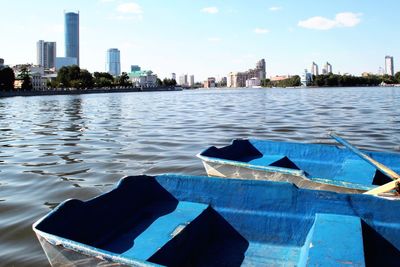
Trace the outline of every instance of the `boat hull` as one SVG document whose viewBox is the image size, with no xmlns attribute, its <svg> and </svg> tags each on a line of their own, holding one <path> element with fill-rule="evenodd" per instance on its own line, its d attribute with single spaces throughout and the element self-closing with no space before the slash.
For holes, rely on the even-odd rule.
<svg viewBox="0 0 400 267">
<path fill-rule="evenodd" d="M 88 201 L 67 200 L 32 226 L 52 266 L 260 266 L 335 266 L 339 265 L 366 266 L 397 266 L 400 261 L 400 214 L 396 211 L 400 209 L 400 201 L 390 200 L 372 196 L 301 189 L 288 183 L 235 179 L 224 179 L 194 176 L 163 175 L 154 177 L 146 176 L 124 177 L 116 188 Z"/>
<path fill-rule="evenodd" d="M 323 190 L 342 193 L 362 193 L 367 191 L 367 189 L 364 190 L 355 188 L 351 188 L 351 184 L 338 183 L 338 185 L 329 184 L 330 181 L 325 181 L 321 178 L 319 181 L 311 180 L 303 176 L 296 175 L 273 171 L 268 171 L 256 170 L 251 168 L 247 168 L 243 166 L 234 165 L 230 165 L 221 163 L 209 162 L 203 161 L 203 165 L 209 177 L 234 178 L 238 179 L 259 180 L 264 180 L 282 182 L 287 182 L 295 184 L 297 187 L 302 188 L 308 189 Z"/>
<path fill-rule="evenodd" d="M 373 165 L 348 149 L 330 145 L 297 143 L 247 139 L 236 139 L 229 145 L 219 148 L 212 146 L 197 155 L 202 161 L 208 176 L 229 177 L 247 179 L 281 181 L 291 182 L 302 188 L 327 190 L 336 192 L 359 193 L 371 190 L 392 180 Z M 396 171 L 400 171 L 400 153 L 363 151 L 368 156 Z"/>
</svg>

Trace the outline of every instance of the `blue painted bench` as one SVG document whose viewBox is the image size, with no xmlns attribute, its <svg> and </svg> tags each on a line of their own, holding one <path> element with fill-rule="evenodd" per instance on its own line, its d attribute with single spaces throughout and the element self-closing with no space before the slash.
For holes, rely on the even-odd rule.
<svg viewBox="0 0 400 267">
<path fill-rule="evenodd" d="M 302 249 L 299 266 L 365 266 L 362 230 L 360 218 L 352 216 L 325 214 L 317 214 L 315 216 L 315 221 L 307 237 L 305 244 Z"/>
<path fill-rule="evenodd" d="M 133 241 L 133 246 L 128 250 L 122 253 L 121 255 L 140 260 L 146 260 L 152 256 L 167 243 L 180 233 L 183 229 L 207 209 L 208 205 L 204 204 L 180 201 L 174 211 L 159 218 L 155 221 Z"/>
<path fill-rule="evenodd" d="M 376 168 L 371 165 L 363 160 L 353 159 L 346 159 L 342 165 L 341 168 L 335 176 L 335 180 L 339 180 L 353 183 L 358 184 L 372 185 L 374 177 L 376 172 Z"/>
</svg>

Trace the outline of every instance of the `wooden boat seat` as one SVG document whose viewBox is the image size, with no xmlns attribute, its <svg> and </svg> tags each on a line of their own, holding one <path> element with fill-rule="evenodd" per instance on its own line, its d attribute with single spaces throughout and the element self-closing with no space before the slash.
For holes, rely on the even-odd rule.
<svg viewBox="0 0 400 267">
<path fill-rule="evenodd" d="M 341 215 L 327 214 L 323 214 L 317 213 L 315 216 L 315 221 L 308 235 L 300 260 L 308 266 L 325 266 L 328 258 L 330 263 L 336 263 L 337 266 L 365 266 L 364 252 L 362 230 L 361 222 L 359 217 Z M 304 266 L 306 265 L 300 264 L 298 266 Z"/>
<path fill-rule="evenodd" d="M 348 182 L 357 184 L 361 184 L 372 185 L 376 172 L 376 168 L 371 165 L 363 160 L 352 159 L 345 160 L 337 174 L 336 174 L 334 179 Z"/>
<path fill-rule="evenodd" d="M 128 250 L 120 255 L 141 260 L 146 260 L 152 256 L 168 242 L 180 233 L 182 230 L 207 209 L 208 205 L 204 204 L 180 201 L 174 211 L 159 218 L 155 221 L 133 241 L 133 246 Z"/>
</svg>

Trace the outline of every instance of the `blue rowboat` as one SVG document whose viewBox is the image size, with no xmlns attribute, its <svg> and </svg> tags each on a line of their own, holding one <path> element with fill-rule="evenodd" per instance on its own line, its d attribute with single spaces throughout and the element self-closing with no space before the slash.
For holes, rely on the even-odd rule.
<svg viewBox="0 0 400 267">
<path fill-rule="evenodd" d="M 270 140 L 234 140 L 230 145 L 220 148 L 210 147 L 197 155 L 202 161 L 209 176 L 228 177 L 247 179 L 261 179 L 277 181 L 285 181 L 293 183 L 299 187 L 351 193 L 360 193 L 371 190 L 381 185 L 388 183 L 391 179 L 351 150 L 331 145 L 271 141 Z M 400 172 L 400 153 L 376 152 L 361 150 L 365 154 L 395 171 Z"/>
<path fill-rule="evenodd" d="M 345 194 L 325 191 L 301 189 L 289 183 L 258 180 L 226 179 L 192 176 L 163 175 L 155 177 L 145 176 L 124 177 L 112 191 L 87 201 L 67 200 L 32 226 L 52 266 L 88 266 L 93 265 L 110 266 L 123 265 L 146 266 L 366 266 L 399 266 L 400 259 L 400 201 L 360 194 Z"/>
</svg>

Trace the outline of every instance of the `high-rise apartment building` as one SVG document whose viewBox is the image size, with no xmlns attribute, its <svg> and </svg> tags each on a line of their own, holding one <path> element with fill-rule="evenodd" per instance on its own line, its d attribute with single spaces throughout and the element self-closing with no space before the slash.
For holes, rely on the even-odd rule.
<svg viewBox="0 0 400 267">
<path fill-rule="evenodd" d="M 315 76 L 319 75 L 318 65 L 314 62 L 313 62 L 311 67 L 311 71 L 312 75 L 316 75 Z"/>
<path fill-rule="evenodd" d="M 257 62 L 256 67 L 256 69 L 259 73 L 259 75 L 254 77 L 250 77 L 253 78 L 259 78 L 261 80 L 266 79 L 266 66 L 265 59 L 261 59 L 261 60 Z"/>
<path fill-rule="evenodd" d="M 80 62 L 79 47 L 79 13 L 67 12 L 69 13 L 65 13 L 65 55 L 66 57 L 75 58 L 77 59 L 77 64 L 79 67 Z"/>
<path fill-rule="evenodd" d="M 327 74 L 332 73 L 333 73 L 332 70 L 332 65 L 328 62 L 326 62 L 325 67 L 324 67 L 326 71 Z"/>
<path fill-rule="evenodd" d="M 189 82 L 188 80 L 189 84 L 188 83 L 189 87 L 193 87 L 194 85 L 194 75 L 190 75 L 189 78 Z"/>
<path fill-rule="evenodd" d="M 386 56 L 385 59 L 385 74 L 389 75 L 390 76 L 394 76 L 394 63 L 393 56 Z"/>
<path fill-rule="evenodd" d="M 249 69 L 248 71 L 242 72 L 232 72 L 228 74 L 227 81 L 227 87 L 245 87 L 246 85 L 246 80 L 250 79 L 255 78 L 259 79 L 260 81 L 266 78 L 266 66 L 265 59 L 260 59 L 256 64 L 256 68 L 254 69 Z"/>
<path fill-rule="evenodd" d="M 37 43 L 37 65 L 39 65 L 47 69 L 55 68 L 56 64 L 56 42 L 46 42 L 40 39 Z"/>
<path fill-rule="evenodd" d="M 120 61 L 120 50 L 119 50 L 116 48 L 111 48 L 107 50 L 106 61 L 106 71 L 110 74 L 114 76 L 118 76 L 121 74 Z"/>
<path fill-rule="evenodd" d="M 171 79 L 175 80 L 176 82 L 176 74 L 174 73 L 171 74 Z"/>
<path fill-rule="evenodd" d="M 179 77 L 179 85 L 184 86 L 188 86 L 188 76 L 189 75 L 185 74 Z"/>
</svg>

